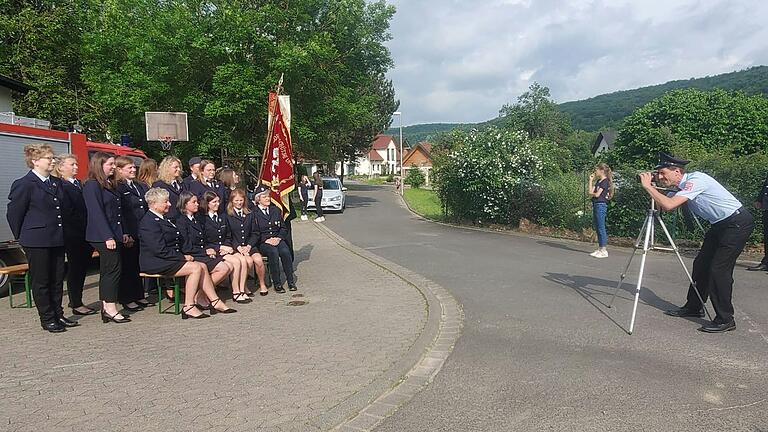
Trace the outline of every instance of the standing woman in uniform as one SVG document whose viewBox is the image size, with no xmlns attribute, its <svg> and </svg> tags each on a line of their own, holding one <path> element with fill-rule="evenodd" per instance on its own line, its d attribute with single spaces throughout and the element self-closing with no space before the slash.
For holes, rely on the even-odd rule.
<svg viewBox="0 0 768 432">
<path fill-rule="evenodd" d="M 120 287 L 122 271 L 121 254 L 121 248 L 129 245 L 129 236 L 123 234 L 121 200 L 114 177 L 115 167 L 115 160 L 112 155 L 104 152 L 96 152 L 91 158 L 89 169 L 89 178 L 83 188 L 83 195 L 88 212 L 88 218 L 86 230 L 86 239 L 99 253 L 100 268 L 99 295 L 103 305 L 101 314 L 103 322 L 125 323 L 131 320 L 121 314 L 117 308 L 117 302 L 120 297 Z"/>
<path fill-rule="evenodd" d="M 158 180 L 153 183 L 152 187 L 162 188 L 169 192 L 169 201 L 171 205 L 167 215 L 165 217 L 173 222 L 178 218 L 179 214 L 177 206 L 179 195 L 182 191 L 181 174 L 181 163 L 179 159 L 173 156 L 166 156 L 161 162 L 158 169 Z"/>
<path fill-rule="evenodd" d="M 224 208 L 229 201 L 229 196 L 231 192 L 239 187 L 240 178 L 236 171 L 230 168 L 224 168 L 218 173 L 218 178 L 221 183 L 223 187 L 224 195 L 221 199 L 220 205 L 222 212 L 225 210 Z"/>
<path fill-rule="evenodd" d="M 158 177 L 158 167 L 157 163 L 154 159 L 148 158 L 143 160 L 138 169 L 137 180 L 145 185 L 147 190 L 157 181 Z"/>
<path fill-rule="evenodd" d="M 126 310 L 137 311 L 152 305 L 145 299 L 143 282 L 139 274 L 139 255 L 138 232 L 139 222 L 146 212 L 147 208 L 144 198 L 145 193 L 148 189 L 143 183 L 136 181 L 136 168 L 132 159 L 124 156 L 120 156 L 115 159 L 116 168 L 115 177 L 118 192 L 121 198 L 124 236 L 127 236 L 125 246 L 121 248 L 122 270 L 120 296 L 120 302 Z"/>
<path fill-rule="evenodd" d="M 259 282 L 260 288 L 259 294 L 263 296 L 269 294 L 265 282 L 265 269 L 262 256 L 259 252 L 257 246 L 258 239 L 252 231 L 252 218 L 250 210 L 246 206 L 246 192 L 242 189 L 236 189 L 230 193 L 230 200 L 227 206 L 226 213 L 227 222 L 230 230 L 232 240 L 232 245 L 235 251 L 247 259 L 250 267 L 254 268 Z M 246 295 L 251 296 L 252 294 L 246 287 Z"/>
<path fill-rule="evenodd" d="M 313 176 L 314 180 L 314 193 L 313 200 L 315 204 L 316 212 L 317 216 L 314 222 L 323 222 L 325 219 L 323 215 L 322 204 L 323 186 L 323 182 L 319 171 L 315 171 Z"/>
<path fill-rule="evenodd" d="M 50 145 L 25 145 L 24 150 L 25 161 L 30 170 L 24 177 L 17 179 L 13 182 L 9 193 L 6 218 L 13 234 L 23 248 L 29 265 L 29 278 L 33 296 L 43 329 L 53 333 L 65 332 L 66 327 L 72 327 L 78 324 L 63 317 L 61 305 L 63 294 L 65 243 L 62 215 L 67 211 L 68 204 L 60 179 L 50 176 L 54 151 Z"/>
<path fill-rule="evenodd" d="M 233 269 L 231 279 L 232 297 L 235 301 L 248 299 L 246 283 L 250 266 L 249 259 L 235 251 L 231 243 L 231 236 L 226 219 L 219 211 L 221 200 L 215 193 L 208 191 L 203 194 L 203 199 L 200 204 L 201 219 L 203 223 L 204 246 L 208 255 L 219 256 L 226 262 L 232 265 Z"/>
<path fill-rule="evenodd" d="M 189 191 L 196 195 L 200 202 L 205 191 L 210 191 L 216 193 L 222 201 L 225 195 L 225 188 L 222 183 L 216 179 L 216 166 L 211 160 L 203 160 L 200 164 L 200 174 L 197 180 L 189 183 Z"/>
<path fill-rule="evenodd" d="M 612 198 L 614 193 L 614 185 L 612 172 L 609 166 L 605 163 L 599 163 L 596 168 L 589 178 L 588 190 L 592 199 L 594 228 L 597 233 L 599 249 L 590 254 L 590 255 L 596 258 L 608 258 L 607 248 L 608 238 L 606 227 L 606 220 L 608 204 L 608 200 Z M 597 177 L 597 183 L 594 182 Z"/>
<path fill-rule="evenodd" d="M 91 315 L 97 312 L 82 303 L 83 288 L 88 266 L 92 256 L 93 248 L 85 239 L 87 216 L 87 210 L 83 196 L 81 182 L 75 178 L 78 171 L 78 165 L 76 157 L 71 154 L 57 155 L 54 170 L 54 174 L 62 180 L 63 189 L 69 203 L 69 210 L 63 214 L 66 258 L 67 258 L 67 286 L 69 305 L 74 315 Z"/>
</svg>

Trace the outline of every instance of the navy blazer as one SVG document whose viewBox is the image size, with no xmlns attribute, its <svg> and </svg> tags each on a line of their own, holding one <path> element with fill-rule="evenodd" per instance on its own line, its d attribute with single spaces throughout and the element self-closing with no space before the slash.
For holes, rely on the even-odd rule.
<svg viewBox="0 0 768 432">
<path fill-rule="evenodd" d="M 190 175 L 183 178 L 181 182 L 181 186 L 183 190 L 190 190 L 191 183 L 197 182 L 197 181 L 190 173 Z"/>
<path fill-rule="evenodd" d="M 204 227 L 205 247 L 208 248 L 212 248 L 218 252 L 219 252 L 221 246 L 227 246 L 232 247 L 232 241 L 230 229 L 225 216 L 219 216 L 217 223 L 206 214 L 202 219 Z"/>
<path fill-rule="evenodd" d="M 207 257 L 204 236 L 204 221 L 194 215 L 191 221 L 186 215 L 181 215 L 177 220 L 176 225 L 183 239 L 182 247 L 181 250 L 183 254 L 187 254 L 196 257 Z"/>
<path fill-rule="evenodd" d="M 148 209 L 144 196 L 148 189 L 144 183 L 133 181 L 135 188 L 130 188 L 127 182 L 123 182 L 119 183 L 117 190 L 121 198 L 121 203 L 123 210 L 123 229 L 124 233 L 129 235 L 138 241 L 138 235 L 139 223 Z"/>
<path fill-rule="evenodd" d="M 147 273 L 161 273 L 167 271 L 169 267 L 175 263 L 186 261 L 181 249 L 183 240 L 180 231 L 170 220 L 159 217 L 148 210 L 139 223 L 139 243 L 140 247 L 139 262 L 141 271 Z"/>
<path fill-rule="evenodd" d="M 23 247 L 59 247 L 64 246 L 64 232 L 62 215 L 68 211 L 69 204 L 60 179 L 52 176 L 49 177 L 51 186 L 47 187 L 31 169 L 25 176 L 14 181 L 10 190 L 7 207 L 7 221 L 14 236 Z"/>
<path fill-rule="evenodd" d="M 157 180 L 152 186 L 154 188 L 160 188 L 164 189 L 169 192 L 169 199 L 171 206 L 170 210 L 165 216 L 166 219 L 169 219 L 173 222 L 179 217 L 180 213 L 177 208 L 177 204 L 179 199 L 180 194 L 183 189 L 181 185 L 177 188 L 175 188 L 171 185 L 161 180 Z"/>
<path fill-rule="evenodd" d="M 199 202 L 202 202 L 202 199 L 205 192 L 210 191 L 216 193 L 220 200 L 219 213 L 221 214 L 225 212 L 226 206 L 226 199 L 228 199 L 228 194 L 222 182 L 215 180 L 213 182 L 213 187 L 211 187 L 198 181 L 189 182 L 188 189 L 191 193 L 195 194 L 198 198 Z"/>
<path fill-rule="evenodd" d="M 87 208 L 83 197 L 82 184 L 78 179 L 78 186 L 67 180 L 61 179 L 62 185 L 68 203 L 67 210 L 63 213 L 64 227 L 64 235 L 67 240 L 75 240 L 84 241 L 87 223 Z"/>
<path fill-rule="evenodd" d="M 95 180 L 88 180 L 83 187 L 83 197 L 86 204 L 87 210 L 86 240 L 90 242 L 105 242 L 110 239 L 112 239 L 121 244 L 123 239 L 121 198 L 117 190 L 113 190 L 102 188 L 100 184 Z"/>
<path fill-rule="evenodd" d="M 252 231 L 257 240 L 258 245 L 273 237 L 278 237 L 284 240 L 287 238 L 287 227 L 282 218 L 282 212 L 274 205 L 268 206 L 268 215 L 264 214 L 261 209 L 257 207 L 251 215 L 253 223 Z"/>
<path fill-rule="evenodd" d="M 252 234 L 252 219 L 253 213 L 250 213 L 241 218 L 235 214 L 230 215 L 226 212 L 225 216 L 229 227 L 232 247 L 236 249 L 237 247 L 249 245 L 253 248 L 257 247 L 258 241 L 257 237 Z"/>
</svg>

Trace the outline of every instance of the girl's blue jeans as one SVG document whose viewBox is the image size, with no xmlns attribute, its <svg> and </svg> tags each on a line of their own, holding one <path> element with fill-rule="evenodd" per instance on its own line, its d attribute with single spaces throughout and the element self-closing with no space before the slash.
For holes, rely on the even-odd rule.
<svg viewBox="0 0 768 432">
<path fill-rule="evenodd" d="M 608 239 L 606 227 L 606 219 L 608 204 L 604 202 L 593 202 L 593 216 L 594 226 L 597 233 L 599 247 L 607 247 Z"/>
</svg>

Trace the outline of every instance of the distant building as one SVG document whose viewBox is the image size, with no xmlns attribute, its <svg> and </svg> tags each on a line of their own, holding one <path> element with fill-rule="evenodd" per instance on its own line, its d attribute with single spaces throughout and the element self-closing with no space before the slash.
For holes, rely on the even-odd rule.
<svg viewBox="0 0 768 432">
<path fill-rule="evenodd" d="M 431 172 L 433 164 L 431 155 L 432 145 L 431 143 L 424 141 L 419 143 L 406 153 L 403 160 L 404 175 L 407 176 L 408 170 L 413 169 L 414 166 L 424 174 L 426 185 L 429 185 L 431 181 Z"/>
<path fill-rule="evenodd" d="M 5 117 L 13 117 L 13 92 L 24 94 L 33 89 L 33 87 L 16 80 L 0 75 L 0 113 Z M 10 123 L 12 122 L 8 121 L 6 122 Z"/>
<path fill-rule="evenodd" d="M 379 134 L 371 144 L 370 150 L 365 154 L 357 159 L 354 169 L 354 175 L 380 175 L 392 173 L 399 174 L 399 164 L 400 152 L 392 135 Z"/>
<path fill-rule="evenodd" d="M 615 130 L 606 130 L 598 134 L 595 141 L 592 146 L 592 154 L 596 156 L 607 151 L 614 150 L 617 133 Z"/>
</svg>

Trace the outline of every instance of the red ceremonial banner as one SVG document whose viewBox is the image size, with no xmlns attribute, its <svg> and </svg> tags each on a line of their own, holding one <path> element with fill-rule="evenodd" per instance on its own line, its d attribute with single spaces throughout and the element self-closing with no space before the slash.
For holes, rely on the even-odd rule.
<svg viewBox="0 0 768 432">
<path fill-rule="evenodd" d="M 288 194 L 295 189 L 294 166 L 290 132 L 289 128 L 290 120 L 284 117 L 284 111 L 290 112 L 288 97 L 281 97 L 272 91 L 269 95 L 269 118 L 268 139 L 266 144 L 261 167 L 261 183 L 270 189 L 272 202 L 283 211 L 283 219 L 287 218 L 290 210 Z"/>
</svg>

